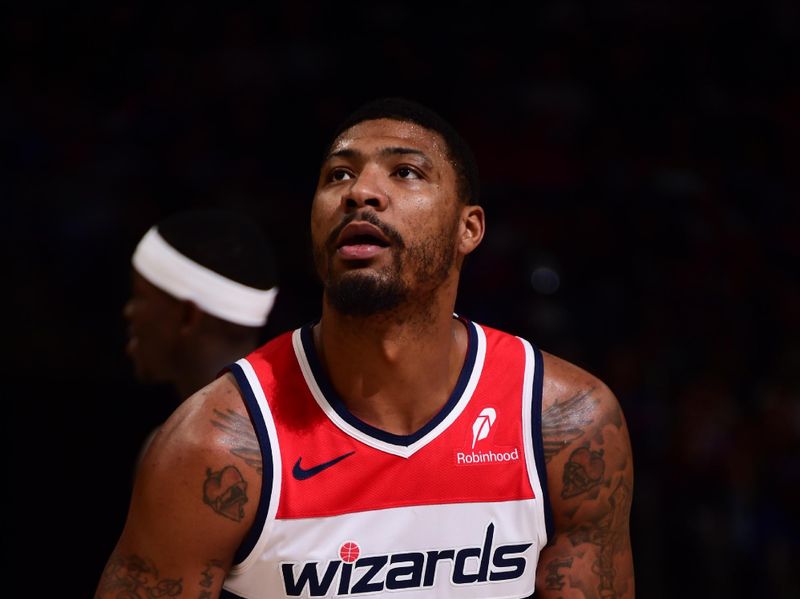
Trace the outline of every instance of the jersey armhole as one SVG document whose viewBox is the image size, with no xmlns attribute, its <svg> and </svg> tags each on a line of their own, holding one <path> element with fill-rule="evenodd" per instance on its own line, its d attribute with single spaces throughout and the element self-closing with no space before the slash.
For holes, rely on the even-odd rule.
<svg viewBox="0 0 800 599">
<path fill-rule="evenodd" d="M 260 449 L 262 464 L 262 481 L 257 510 L 253 524 L 235 554 L 233 562 L 233 570 L 242 565 L 253 551 L 262 535 L 270 509 L 271 498 L 273 494 L 273 486 L 275 482 L 272 446 L 265 419 L 243 365 L 251 366 L 243 359 L 225 368 L 234 376 L 243 396 L 243 402 L 253 425 Z"/>
<path fill-rule="evenodd" d="M 543 358 L 540 349 L 531 343 L 535 363 L 532 390 L 531 420 L 534 458 L 542 492 L 546 534 L 548 544 L 552 541 L 554 534 L 554 528 L 551 504 L 548 488 L 547 472 L 542 431 L 542 403 L 544 372 L 543 365 Z"/>
</svg>

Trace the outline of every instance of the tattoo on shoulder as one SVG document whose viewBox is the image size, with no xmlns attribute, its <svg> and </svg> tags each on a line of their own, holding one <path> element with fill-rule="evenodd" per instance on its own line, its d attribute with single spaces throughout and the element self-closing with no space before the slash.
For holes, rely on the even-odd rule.
<svg viewBox="0 0 800 599">
<path fill-rule="evenodd" d="M 183 589 L 182 579 L 161 578 L 158 570 L 152 561 L 133 554 L 125 557 L 114 554 L 110 559 L 103 572 L 98 588 L 97 598 L 102 599 L 106 597 L 124 597 L 128 599 L 150 599 L 154 597 L 177 597 L 182 593 Z"/>
<path fill-rule="evenodd" d="M 233 465 L 229 465 L 217 471 L 208 468 L 206 474 L 207 476 L 203 486 L 203 501 L 217 513 L 236 522 L 243 520 L 244 515 L 243 505 L 248 502 L 247 491 L 247 482 L 243 477 L 240 471 Z"/>
<path fill-rule="evenodd" d="M 212 425 L 228 434 L 232 446 L 230 453 L 244 460 L 247 464 L 256 469 L 258 473 L 262 475 L 262 456 L 260 447 L 251 422 L 248 418 L 230 409 L 224 412 L 214 409 L 215 418 L 211 420 Z"/>
<path fill-rule="evenodd" d="M 549 462 L 551 458 L 572 442 L 583 434 L 585 427 L 592 423 L 591 409 L 597 401 L 592 397 L 593 388 L 580 392 L 564 400 L 556 402 L 542 412 L 542 433 L 545 457 L 545 461 Z"/>
</svg>

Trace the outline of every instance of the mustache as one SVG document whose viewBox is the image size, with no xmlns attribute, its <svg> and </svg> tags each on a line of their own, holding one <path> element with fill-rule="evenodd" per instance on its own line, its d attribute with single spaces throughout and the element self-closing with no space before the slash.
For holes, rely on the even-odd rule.
<svg viewBox="0 0 800 599">
<path fill-rule="evenodd" d="M 326 246 L 331 250 L 335 249 L 335 244 L 342 230 L 348 225 L 353 222 L 366 222 L 380 229 L 387 238 L 391 241 L 393 245 L 402 248 L 406 247 L 402 237 L 396 229 L 382 222 L 374 212 L 349 213 L 331 232 L 326 241 Z"/>
</svg>

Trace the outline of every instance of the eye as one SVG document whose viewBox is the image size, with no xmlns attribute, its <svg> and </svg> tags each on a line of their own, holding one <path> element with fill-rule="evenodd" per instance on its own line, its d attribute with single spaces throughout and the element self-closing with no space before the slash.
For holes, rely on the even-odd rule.
<svg viewBox="0 0 800 599">
<path fill-rule="evenodd" d="M 406 166 L 402 166 L 395 170 L 395 175 L 402 179 L 420 179 L 421 177 L 420 173 L 416 170 L 410 167 Z"/>
<path fill-rule="evenodd" d="M 353 176 L 350 172 L 344 169 L 340 168 L 336 168 L 331 171 L 328 177 L 330 181 L 335 182 L 343 181 L 351 179 Z"/>
</svg>

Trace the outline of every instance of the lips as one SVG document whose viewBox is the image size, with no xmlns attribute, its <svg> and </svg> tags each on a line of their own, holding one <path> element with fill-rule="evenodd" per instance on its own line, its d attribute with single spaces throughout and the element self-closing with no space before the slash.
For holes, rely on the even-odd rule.
<svg viewBox="0 0 800 599">
<path fill-rule="evenodd" d="M 367 222 L 360 221 L 350 223 L 343 228 L 336 240 L 335 245 L 337 254 L 343 259 L 357 261 L 368 260 L 383 252 L 391 244 L 389 238 L 376 226 Z"/>
<path fill-rule="evenodd" d="M 367 245 L 377 246 L 382 248 L 390 246 L 390 241 L 382 231 L 376 226 L 367 222 L 360 221 L 358 222 L 352 222 L 343 228 L 338 237 L 335 245 L 336 249 L 341 249 L 346 246 Z"/>
</svg>

